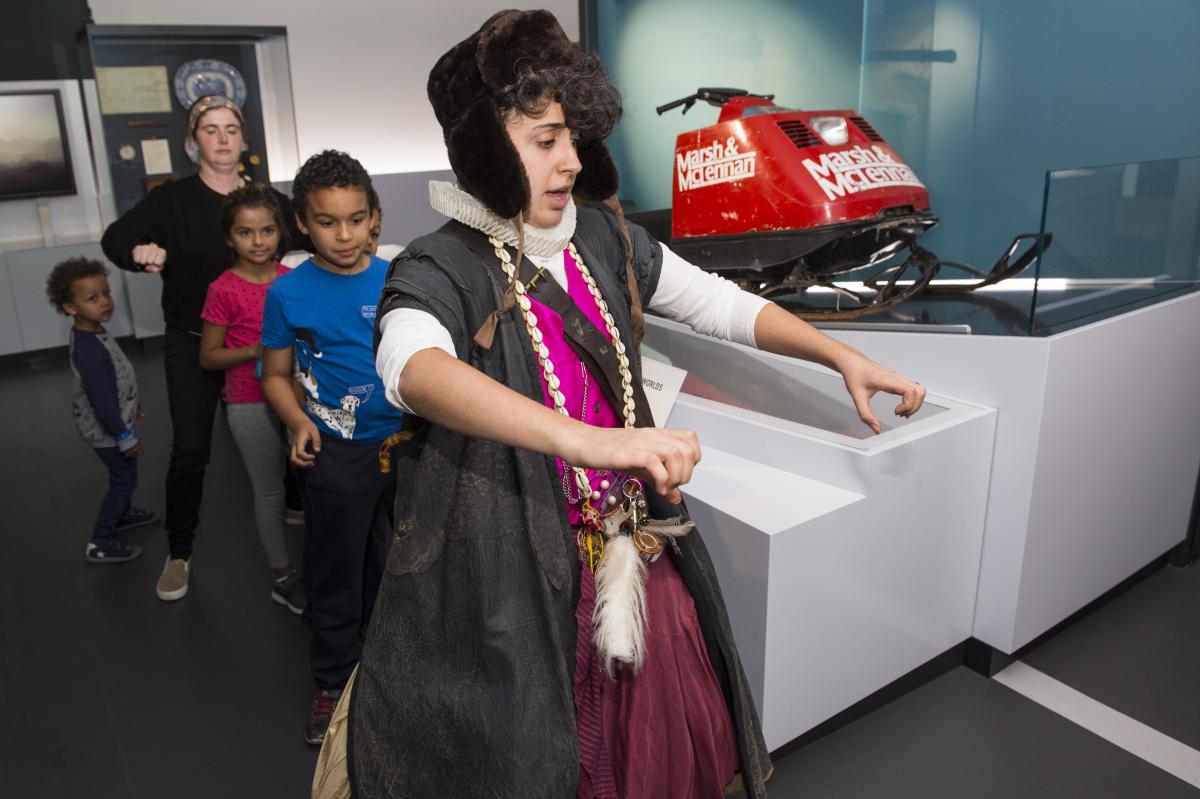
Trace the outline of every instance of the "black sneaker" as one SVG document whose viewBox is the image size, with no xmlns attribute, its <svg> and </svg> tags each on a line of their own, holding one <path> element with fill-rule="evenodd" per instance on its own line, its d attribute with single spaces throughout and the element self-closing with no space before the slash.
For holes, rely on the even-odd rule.
<svg viewBox="0 0 1200 799">
<path fill-rule="evenodd" d="M 305 606 L 304 591 L 299 571 L 293 571 L 289 576 L 272 581 L 271 596 L 273 601 L 288 608 L 292 612 L 298 615 L 303 613 Z"/>
<path fill-rule="evenodd" d="M 333 714 L 342 694 L 342 689 L 323 689 L 318 691 L 309 714 L 305 728 L 305 741 L 310 744 L 319 745 L 323 742 Z"/>
<path fill-rule="evenodd" d="M 86 559 L 92 563 L 117 563 L 130 561 L 137 558 L 141 553 L 140 547 L 115 540 L 109 542 L 97 543 L 91 542 L 86 546 Z"/>
<path fill-rule="evenodd" d="M 151 524 L 157 521 L 160 517 L 158 512 L 149 510 L 130 507 L 115 528 L 116 532 L 122 532 L 131 529 Z"/>
</svg>

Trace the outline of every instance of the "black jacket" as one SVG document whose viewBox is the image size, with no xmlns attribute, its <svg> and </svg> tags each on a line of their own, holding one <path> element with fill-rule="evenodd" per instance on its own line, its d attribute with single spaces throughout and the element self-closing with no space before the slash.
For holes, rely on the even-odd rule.
<svg viewBox="0 0 1200 799">
<path fill-rule="evenodd" d="M 574 798 L 579 772 L 573 697 L 578 561 L 554 459 L 425 424 L 397 467 L 396 530 L 351 699 L 348 758 L 355 799 L 394 797 L 568 799 Z M 461 360 L 540 403 L 542 392 L 537 366 L 518 308 L 503 316 L 490 351 L 473 344 L 472 336 L 503 296 L 502 272 L 452 235 L 441 231 L 418 239 L 392 265 L 376 318 L 402 306 L 431 311 L 450 331 Z M 687 536 L 676 564 L 693 597 L 713 667 L 724 690 L 738 738 L 742 772 L 750 799 L 763 797 L 770 763 L 709 556 L 698 533 Z M 609 211 L 580 207 L 574 242 L 600 287 L 625 342 L 633 342 L 624 272 L 624 242 Z M 662 262 L 661 247 L 642 230 L 632 225 L 635 272 L 644 304 L 653 296 Z M 652 506 L 655 517 L 678 515 L 683 508 Z M 641 360 L 631 346 L 631 368 L 640 382 Z"/>
<path fill-rule="evenodd" d="M 119 268 L 130 271 L 143 271 L 141 266 L 132 262 L 132 251 L 136 246 L 153 242 L 168 253 L 162 272 L 163 286 L 161 301 L 165 323 L 197 333 L 202 329 L 201 313 L 209 284 L 233 263 L 233 255 L 219 228 L 219 209 L 224 196 L 208 187 L 196 174 L 156 187 L 132 209 L 108 227 L 100 243 L 106 257 Z M 291 201 L 277 190 L 271 189 L 281 206 L 287 240 L 283 243 L 286 249 L 309 249 L 312 243 L 298 231 Z"/>
</svg>

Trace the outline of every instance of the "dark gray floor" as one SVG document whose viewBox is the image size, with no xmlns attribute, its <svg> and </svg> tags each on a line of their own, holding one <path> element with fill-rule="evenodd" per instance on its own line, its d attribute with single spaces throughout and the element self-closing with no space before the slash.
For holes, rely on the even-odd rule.
<svg viewBox="0 0 1200 799">
<path fill-rule="evenodd" d="M 773 798 L 836 799 L 920 799 L 970 797 L 974 799 L 1140 799 L 1195 798 L 1200 791 L 1097 737 L 997 683 L 961 667 L 843 728 L 781 759 L 770 787 Z"/>
<path fill-rule="evenodd" d="M 1165 567 L 1107 603 L 1101 609 L 1072 624 L 1022 658 L 1028 664 L 1099 701 L 1190 746 L 1200 749 L 1200 614 L 1200 565 L 1184 569 Z"/>
<path fill-rule="evenodd" d="M 0 415 L 7 458 L 0 462 L 0 681 L 4 694 L 0 741 L 0 795 L 41 799 L 305 797 L 316 755 L 300 738 L 311 690 L 307 666 L 307 635 L 298 619 L 267 599 L 269 574 L 251 520 L 248 485 L 223 421 L 218 422 L 190 594 L 179 603 L 159 603 L 152 589 L 167 549 L 161 526 L 132 532 L 126 538 L 145 547 L 142 560 L 115 566 L 89 566 L 82 555 L 104 482 L 104 470 L 73 431 L 66 355 L 55 353 L 36 371 L 9 359 L 0 363 Z M 1147 799 L 1200 796 L 1198 791 L 993 682 L 962 668 L 777 761 L 771 797 L 905 798 L 976 797 Z M 1198 743 L 1194 679 L 1200 571 L 1164 569 L 1045 644 L 1028 658 L 1030 664 L 1187 743 Z M 140 429 L 146 444 L 137 503 L 159 509 L 169 439 L 159 350 L 134 343 L 126 348 L 138 371 L 147 418 Z M 291 544 L 299 551 L 300 528 L 293 528 Z"/>
<path fill-rule="evenodd" d="M 165 533 L 159 525 L 125 533 L 124 538 L 145 548 L 141 558 L 128 564 L 96 566 L 82 557 L 105 481 L 105 469 L 74 432 L 70 409 L 70 376 L 64 356 L 36 373 L 7 365 L 0 375 L 0 414 L 7 457 L 0 464 L 0 516 L 5 550 L 0 558 L 0 677 L 5 695 L 0 738 L 0 796 L 40 798 L 172 797 L 302 797 L 309 785 L 316 752 L 301 740 L 311 689 L 307 667 L 308 637 L 300 619 L 268 599 L 270 575 L 252 523 L 248 483 L 222 418 L 218 422 L 188 597 L 173 604 L 158 601 L 153 587 L 166 555 Z M 138 429 L 145 446 L 135 504 L 161 510 L 169 433 L 159 351 L 135 344 L 125 347 L 136 367 L 147 417 Z M 291 543 L 299 553 L 302 529 L 290 526 Z"/>
</svg>

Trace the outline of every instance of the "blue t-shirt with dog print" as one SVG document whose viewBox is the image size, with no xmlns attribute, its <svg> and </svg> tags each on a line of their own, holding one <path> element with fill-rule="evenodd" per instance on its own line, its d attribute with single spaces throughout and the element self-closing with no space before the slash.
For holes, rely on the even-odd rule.
<svg viewBox="0 0 1200 799">
<path fill-rule="evenodd" d="M 294 348 L 297 371 L 306 396 L 305 411 L 323 434 L 354 442 L 373 443 L 386 439 L 399 430 L 403 414 L 389 404 L 376 369 L 372 345 L 377 303 L 383 287 L 388 266 L 384 260 L 372 256 L 368 269 L 353 275 L 331 273 L 316 265 L 311 259 L 273 281 L 265 299 L 261 342 L 264 347 L 275 349 Z"/>
</svg>

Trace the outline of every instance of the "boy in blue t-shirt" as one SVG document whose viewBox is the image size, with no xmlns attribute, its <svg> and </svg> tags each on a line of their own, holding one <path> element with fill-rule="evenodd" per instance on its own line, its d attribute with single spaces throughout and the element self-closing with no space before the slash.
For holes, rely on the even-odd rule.
<svg viewBox="0 0 1200 799">
<path fill-rule="evenodd" d="M 371 215 L 379 200 L 361 163 L 342 152 L 326 151 L 310 158 L 299 170 L 292 185 L 299 229 L 311 237 L 317 255 L 274 281 L 266 295 L 262 331 L 262 387 L 267 400 L 292 433 L 291 462 L 304 470 L 305 536 L 303 574 L 312 632 L 311 665 L 318 690 L 304 733 L 308 743 L 320 744 L 343 688 L 357 662 L 383 570 L 387 544 L 391 537 L 394 476 L 380 470 L 390 459 L 389 448 L 403 416 L 389 404 L 375 366 L 372 345 L 376 306 L 386 277 L 387 263 L 367 253 Z M 293 363 L 300 372 L 304 395 L 303 408 L 293 390 Z"/>
</svg>

